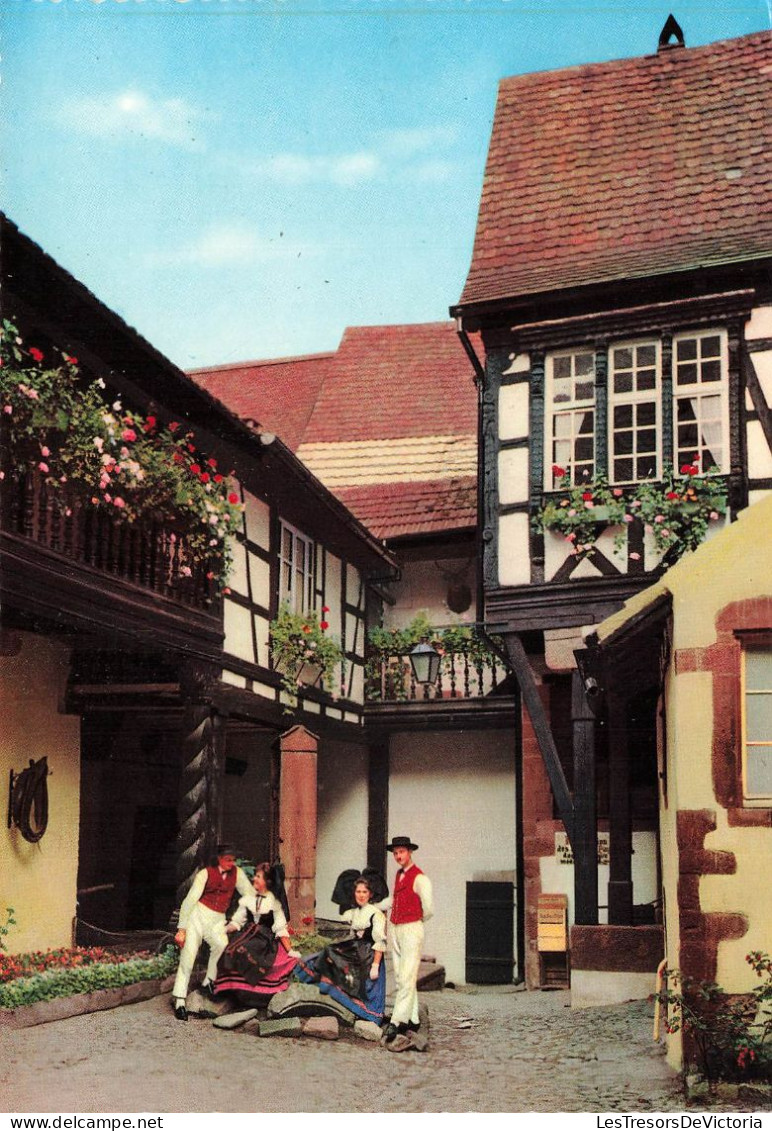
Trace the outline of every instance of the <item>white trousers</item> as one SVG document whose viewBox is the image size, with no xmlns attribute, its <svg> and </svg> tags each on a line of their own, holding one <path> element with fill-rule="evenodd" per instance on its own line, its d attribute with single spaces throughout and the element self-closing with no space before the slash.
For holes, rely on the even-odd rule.
<svg viewBox="0 0 772 1131">
<path fill-rule="evenodd" d="M 392 955 L 396 981 L 396 993 L 391 1019 L 393 1025 L 406 1024 L 411 1022 L 417 1025 L 419 1021 L 417 986 L 417 980 L 422 953 L 424 936 L 424 928 L 422 920 L 403 924 L 389 924 L 389 933 L 393 948 Z"/>
<path fill-rule="evenodd" d="M 206 942 L 209 948 L 209 957 L 206 974 L 206 978 L 212 981 L 216 978 L 218 961 L 229 942 L 225 929 L 225 914 L 213 910 L 198 902 L 193 910 L 188 921 L 185 942 L 182 948 L 178 968 L 172 993 L 172 997 L 184 999 L 187 994 L 191 973 L 202 942 Z"/>
</svg>

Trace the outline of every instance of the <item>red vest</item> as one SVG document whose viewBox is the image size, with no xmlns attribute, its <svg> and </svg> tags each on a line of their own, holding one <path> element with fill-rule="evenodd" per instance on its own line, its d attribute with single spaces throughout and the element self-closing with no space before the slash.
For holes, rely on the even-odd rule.
<svg viewBox="0 0 772 1131">
<path fill-rule="evenodd" d="M 407 873 L 399 872 L 395 882 L 391 915 L 391 923 L 398 924 L 420 921 L 423 919 L 423 910 L 420 898 L 414 889 L 415 879 L 424 873 L 414 864 Z"/>
<path fill-rule="evenodd" d="M 222 875 L 218 867 L 208 867 L 205 888 L 200 900 L 207 908 L 224 914 L 227 910 L 234 892 L 236 881 L 236 868 Z"/>
</svg>

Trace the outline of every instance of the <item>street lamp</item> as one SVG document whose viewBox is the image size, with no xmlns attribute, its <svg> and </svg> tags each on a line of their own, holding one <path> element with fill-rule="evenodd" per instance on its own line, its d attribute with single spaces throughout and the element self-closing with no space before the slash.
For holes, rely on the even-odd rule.
<svg viewBox="0 0 772 1131">
<path fill-rule="evenodd" d="M 439 673 L 440 663 L 441 658 L 437 651 L 429 644 L 425 642 L 421 642 L 414 647 L 409 654 L 411 666 L 416 682 L 423 684 L 434 684 Z"/>
</svg>

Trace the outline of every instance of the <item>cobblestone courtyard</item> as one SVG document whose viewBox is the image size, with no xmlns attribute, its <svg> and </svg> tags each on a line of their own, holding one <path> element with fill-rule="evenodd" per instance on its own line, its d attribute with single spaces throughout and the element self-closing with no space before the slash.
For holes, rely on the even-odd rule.
<svg viewBox="0 0 772 1131">
<path fill-rule="evenodd" d="M 680 1084 L 665 1062 L 663 1049 L 652 1042 L 652 1007 L 644 1002 L 572 1012 L 567 991 L 520 993 L 463 989 L 421 994 L 431 1013 L 431 1039 L 428 1053 L 406 1052 L 398 1058 L 379 1046 L 353 1038 L 345 1029 L 336 1043 L 309 1039 L 261 1039 L 246 1033 L 217 1031 L 208 1020 L 175 1021 L 166 998 L 4 1034 L 0 1079 L 6 1110 L 20 1112 L 204 1112 L 212 1110 L 212 1083 L 218 1079 L 216 1110 L 227 1112 L 295 1111 L 304 1112 L 415 1112 L 684 1111 Z"/>
</svg>

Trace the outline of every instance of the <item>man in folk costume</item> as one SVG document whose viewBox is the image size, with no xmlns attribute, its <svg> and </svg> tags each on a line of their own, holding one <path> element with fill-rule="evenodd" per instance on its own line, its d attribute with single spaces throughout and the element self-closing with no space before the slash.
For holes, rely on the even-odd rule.
<svg viewBox="0 0 772 1131">
<path fill-rule="evenodd" d="M 390 1022 L 384 1037 L 385 1044 L 394 1051 L 400 1051 L 409 1044 L 403 1037 L 409 1031 L 418 1031 L 419 1025 L 417 982 L 424 940 L 424 922 L 433 915 L 432 888 L 429 879 L 412 861 L 412 854 L 419 847 L 407 837 L 394 837 L 386 850 L 391 851 L 399 869 L 395 879 L 392 897 L 380 905 L 384 909 L 391 908 L 389 934 L 393 948 L 392 956 L 396 980 L 396 994 Z"/>
<path fill-rule="evenodd" d="M 217 865 L 202 869 L 196 874 L 190 889 L 181 906 L 175 942 L 181 949 L 180 960 L 172 993 L 176 1019 L 186 1021 L 188 1017 L 186 1001 L 191 973 L 202 942 L 206 942 L 209 948 L 209 958 L 202 990 L 212 997 L 218 961 L 229 942 L 226 931 L 226 913 L 236 890 L 241 897 L 253 893 L 250 881 L 241 869 L 237 867 L 234 849 L 230 845 L 222 844 L 216 848 Z"/>
</svg>

